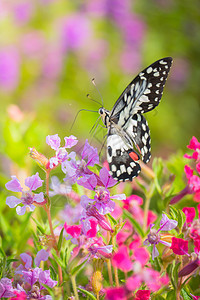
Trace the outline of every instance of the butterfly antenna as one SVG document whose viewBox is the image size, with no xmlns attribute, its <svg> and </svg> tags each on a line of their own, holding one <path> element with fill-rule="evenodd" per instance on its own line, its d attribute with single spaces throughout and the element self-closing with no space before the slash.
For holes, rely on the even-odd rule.
<svg viewBox="0 0 200 300">
<path fill-rule="evenodd" d="M 96 88 L 99 95 L 101 99 L 101 103 L 102 101 L 101 105 L 104 106 L 103 99 L 103 98 L 95 82 L 95 78 L 93 78 L 92 81 L 92 83 L 95 87 Z"/>
<path fill-rule="evenodd" d="M 85 111 L 98 113 L 98 111 L 89 110 L 85 109 L 80 109 L 77 113 L 72 124 L 70 128 L 70 132 L 71 131 L 79 114 L 81 111 Z"/>
<path fill-rule="evenodd" d="M 87 98 L 91 100 L 91 101 L 95 101 L 93 102 L 100 104 L 98 105 L 102 106 L 102 103 L 101 103 L 96 100 L 95 100 L 89 96 L 91 95 L 89 94 L 87 94 Z"/>
</svg>

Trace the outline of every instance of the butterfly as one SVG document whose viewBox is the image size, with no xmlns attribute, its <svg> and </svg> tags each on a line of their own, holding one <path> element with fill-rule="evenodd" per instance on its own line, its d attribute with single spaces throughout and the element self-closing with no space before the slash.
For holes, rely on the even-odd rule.
<svg viewBox="0 0 200 300">
<path fill-rule="evenodd" d="M 172 64 L 172 57 L 167 57 L 159 60 L 150 65 L 136 76 L 126 88 L 115 103 L 111 111 L 107 110 L 102 106 L 98 111 L 104 124 L 108 130 L 107 137 L 107 160 L 109 164 L 110 172 L 113 178 L 119 181 L 131 180 L 137 176 L 141 170 L 141 168 L 138 162 L 141 156 L 144 163 L 148 163 L 151 156 L 151 146 L 150 131 L 146 120 L 143 114 L 150 111 L 156 107 L 160 102 L 167 77 Z"/>
</svg>

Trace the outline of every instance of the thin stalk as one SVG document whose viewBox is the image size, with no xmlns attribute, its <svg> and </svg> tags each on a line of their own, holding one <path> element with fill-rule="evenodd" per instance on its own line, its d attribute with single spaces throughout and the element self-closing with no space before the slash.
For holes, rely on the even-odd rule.
<svg viewBox="0 0 200 300">
<path fill-rule="evenodd" d="M 72 275 L 71 278 L 72 285 L 74 293 L 75 299 L 75 300 L 79 300 L 79 298 L 77 289 L 76 284 L 76 280 L 75 275 Z"/>
<path fill-rule="evenodd" d="M 57 241 L 54 233 L 52 221 L 50 207 L 51 207 L 51 203 L 49 201 L 46 206 L 46 208 L 44 205 L 45 212 L 46 210 L 49 226 L 51 235 L 53 240 L 53 244 L 54 248 L 56 251 L 57 256 L 60 257 L 60 253 L 57 246 Z M 50 173 L 47 169 L 46 174 L 46 193 L 49 198 L 49 173 Z M 63 281 L 62 270 L 61 266 L 58 263 L 58 270 L 59 284 L 61 285 Z"/>
<path fill-rule="evenodd" d="M 114 271 L 114 275 L 115 279 L 116 287 L 119 287 L 119 283 L 118 272 L 118 268 L 117 267 L 113 267 Z M 112 242 L 113 248 L 115 245 L 115 240 L 113 235 L 112 237 Z"/>
<path fill-rule="evenodd" d="M 144 216 L 143 231 L 146 232 L 147 222 L 148 218 L 148 214 L 151 198 L 154 191 L 155 186 L 153 182 L 150 186 L 150 188 L 148 192 L 147 191 L 146 200 L 144 206 Z"/>
<path fill-rule="evenodd" d="M 110 285 L 113 286 L 113 279 L 112 275 L 111 262 L 109 258 L 107 261 L 107 263 L 108 273 Z M 109 244 L 110 240 L 110 233 L 111 232 L 107 231 L 107 244 Z M 108 218 L 107 219 L 108 221 Z"/>
</svg>

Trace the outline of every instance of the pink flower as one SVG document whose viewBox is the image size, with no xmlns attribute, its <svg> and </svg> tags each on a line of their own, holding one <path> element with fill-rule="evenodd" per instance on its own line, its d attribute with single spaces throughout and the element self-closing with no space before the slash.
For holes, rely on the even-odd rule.
<svg viewBox="0 0 200 300">
<path fill-rule="evenodd" d="M 74 225 L 70 226 L 66 224 L 68 223 L 65 222 L 64 227 L 66 231 L 71 237 L 76 238 L 80 236 L 81 232 L 81 227 L 83 226 L 79 225 Z"/>
<path fill-rule="evenodd" d="M 189 255 L 188 252 L 188 241 L 184 240 L 180 238 L 172 237 L 172 243 L 170 249 L 172 249 L 173 252 L 178 255 Z"/>
<path fill-rule="evenodd" d="M 114 266 L 120 269 L 125 272 L 127 272 L 131 270 L 132 268 L 132 262 L 129 258 L 128 250 L 126 246 L 120 246 L 117 252 L 113 255 L 112 262 L 113 266 Z"/>
<path fill-rule="evenodd" d="M 150 299 L 150 290 L 139 290 L 136 292 L 135 299 L 136 300 L 146 300 Z"/>
<path fill-rule="evenodd" d="M 15 48 L 13 47 L 14 48 L 1 49 L 0 52 L 0 89 L 4 90 L 5 91 L 12 91 L 17 87 L 19 80 L 19 73 L 20 61 L 19 56 Z"/>
<path fill-rule="evenodd" d="M 124 287 L 120 287 L 116 288 L 117 287 L 111 287 L 113 288 L 108 288 L 105 290 L 106 294 L 106 299 L 109 300 L 127 300 L 126 293 L 126 291 Z"/>
<path fill-rule="evenodd" d="M 193 207 L 185 207 L 181 210 L 185 213 L 186 217 L 186 223 L 191 223 L 193 220 L 195 216 L 196 212 L 195 213 L 195 208 Z"/>
</svg>

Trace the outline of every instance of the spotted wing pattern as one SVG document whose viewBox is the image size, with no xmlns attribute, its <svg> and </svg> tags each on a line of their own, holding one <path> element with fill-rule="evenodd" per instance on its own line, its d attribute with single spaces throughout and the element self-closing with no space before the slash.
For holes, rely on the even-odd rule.
<svg viewBox="0 0 200 300">
<path fill-rule="evenodd" d="M 124 129 L 125 131 L 131 138 L 142 157 L 142 159 L 144 163 L 148 163 L 150 159 L 151 155 L 151 143 L 150 132 L 147 121 L 146 120 L 144 116 L 140 114 L 134 114 Z"/>
<path fill-rule="evenodd" d="M 163 90 L 170 68 L 172 64 L 172 57 L 166 57 L 155 62 L 138 74 L 135 78 L 127 87 L 118 99 L 113 108 L 110 116 L 110 120 L 114 122 L 120 126 L 124 126 L 124 125 L 134 114 L 139 113 L 145 113 L 153 109 L 158 105 L 160 101 L 162 96 Z"/>
<path fill-rule="evenodd" d="M 133 178 L 138 175 L 141 170 L 140 166 L 137 160 L 139 160 L 139 156 L 137 152 L 127 146 L 122 138 L 117 134 L 109 134 L 107 140 L 107 159 L 109 164 L 110 172 L 113 178 L 119 181 L 124 181 L 128 180 L 132 181 Z"/>
</svg>

